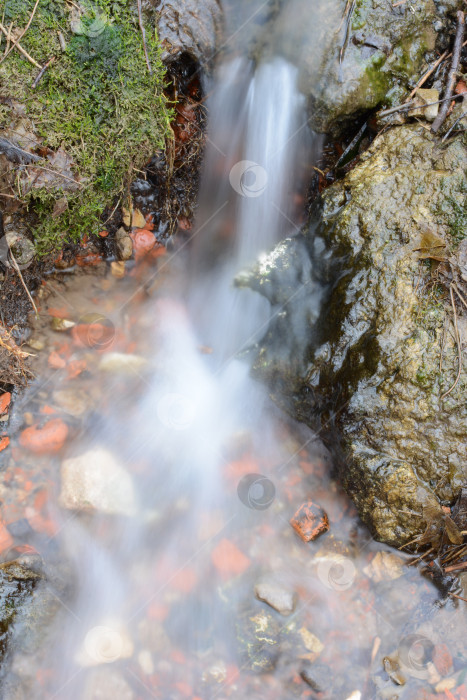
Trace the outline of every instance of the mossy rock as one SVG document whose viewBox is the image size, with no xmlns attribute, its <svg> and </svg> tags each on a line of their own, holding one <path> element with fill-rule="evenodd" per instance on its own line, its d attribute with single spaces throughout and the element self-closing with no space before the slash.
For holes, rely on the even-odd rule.
<svg viewBox="0 0 467 700">
<path fill-rule="evenodd" d="M 433 26 L 437 16 L 433 0 L 422 0 L 416 3 L 406 3 L 394 8 L 385 0 L 356 0 L 348 22 L 343 16 L 346 3 L 342 2 L 339 14 L 323 39 L 325 47 L 318 71 L 316 64 L 316 49 L 307 46 L 305 50 L 309 57 L 302 65 L 300 81 L 301 90 L 310 97 L 310 123 L 317 132 L 338 134 L 357 116 L 380 105 L 391 106 L 399 102 L 405 91 L 417 82 L 426 60 L 435 47 L 436 32 Z"/>
<path fill-rule="evenodd" d="M 466 362 L 454 389 L 445 396 L 457 377 L 458 357 L 449 293 L 441 282 L 449 263 L 426 259 L 420 251 L 428 232 L 447 243 L 434 257 L 452 259 L 466 230 L 466 183 L 465 135 L 443 144 L 420 125 L 396 127 L 378 136 L 354 170 L 324 193 L 320 228 L 288 243 L 270 256 L 271 265 L 277 272 L 279 252 L 281 268 L 296 267 L 293 247 L 310 256 L 316 269 L 331 251 L 335 262 L 324 275 L 320 317 L 313 324 L 301 298 L 308 288 L 308 308 L 317 291 L 308 284 L 281 306 L 281 344 L 271 342 L 274 332 L 268 331 L 259 349 L 253 372 L 271 385 L 273 396 L 300 419 L 315 427 L 319 418 L 326 433 L 336 427 L 342 437 L 343 459 L 337 459 L 342 482 L 378 539 L 399 546 L 424 531 L 426 524 L 422 516 L 423 505 L 452 503 L 467 479 L 465 448 L 467 443 Z M 467 323 L 459 305 L 458 324 L 465 343 Z M 252 274 L 272 278 L 267 263 Z M 265 278 L 255 288 L 269 289 Z M 290 269 L 285 278 L 288 287 L 291 277 Z"/>
<path fill-rule="evenodd" d="M 102 215 L 106 207 L 125 200 L 134 171 L 141 168 L 158 149 L 163 148 L 170 128 L 170 111 L 163 95 L 164 68 L 161 61 L 161 52 L 155 28 L 155 16 L 145 15 L 146 41 L 151 71 L 147 68 L 135 0 L 83 0 L 79 3 L 68 3 L 63 0 L 45 0 L 39 4 L 29 28 L 19 43 L 41 67 L 55 57 L 38 82 L 39 69 L 14 48 L 0 65 L 0 138 L 7 139 L 28 153 L 34 162 L 15 164 L 0 155 L 0 178 L 3 190 L 11 195 L 3 203 L 9 212 L 28 209 L 38 254 L 60 248 L 66 240 L 77 240 L 84 234 L 96 233 L 103 227 Z M 0 9 L 4 24 L 18 30 L 26 25 L 34 5 L 34 0 L 0 0 Z M 5 36 L 0 49 L 5 50 Z"/>
</svg>

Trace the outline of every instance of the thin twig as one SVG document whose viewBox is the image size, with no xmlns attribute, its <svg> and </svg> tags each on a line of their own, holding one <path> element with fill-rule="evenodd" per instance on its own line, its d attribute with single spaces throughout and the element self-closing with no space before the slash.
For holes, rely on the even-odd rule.
<svg viewBox="0 0 467 700">
<path fill-rule="evenodd" d="M 460 545 L 460 549 L 455 546 L 450 550 L 448 552 L 442 559 L 442 566 L 444 567 L 447 563 L 453 559 L 458 558 L 464 555 L 467 551 L 466 545 Z"/>
<path fill-rule="evenodd" d="M 449 595 L 457 599 L 462 600 L 462 601 L 467 603 L 467 599 L 456 594 L 449 592 L 448 591 L 448 595 Z"/>
<path fill-rule="evenodd" d="M 460 59 L 465 27 L 465 17 L 464 12 L 458 10 L 457 17 L 457 22 L 458 20 L 456 35 L 452 55 L 452 61 L 450 70 L 448 75 L 448 79 L 445 96 L 445 102 L 438 115 L 432 125 L 431 130 L 433 133 L 437 133 L 444 122 L 447 116 L 449 108 L 449 99 L 453 93 L 457 77 L 457 72 Z"/>
<path fill-rule="evenodd" d="M 82 188 L 83 184 L 70 177 L 58 171 L 33 163 L 34 164 L 26 164 L 26 167 L 30 167 L 39 168 L 46 171 L 54 174 L 59 176 L 72 182 L 76 185 Z"/>
<path fill-rule="evenodd" d="M 9 51 L 10 45 L 11 29 L 12 31 L 13 22 L 10 22 L 10 24 L 8 28 L 8 34 L 6 38 L 6 46 L 3 58 L 2 57 L 2 61 Z M 1 36 L 0 38 L 0 44 L 1 42 Z"/>
<path fill-rule="evenodd" d="M 446 334 L 446 320 L 445 318 L 443 325 L 443 330 L 441 339 L 440 356 L 439 365 L 439 369 L 440 375 L 442 371 L 443 357 L 445 344 Z"/>
<path fill-rule="evenodd" d="M 467 111 L 465 111 L 453 124 L 446 133 L 442 139 L 443 143 L 449 136 L 457 124 L 463 119 L 467 116 Z"/>
<path fill-rule="evenodd" d="M 33 9 L 25 28 L 24 29 L 16 40 L 16 44 L 20 41 L 28 30 L 31 24 L 32 20 L 34 16 L 40 0 L 36 0 L 36 2 Z M 5 54 L 0 61 L 0 63 L 6 58 L 12 49 L 13 48 L 12 46 Z"/>
<path fill-rule="evenodd" d="M 346 19 L 346 25 L 345 29 L 344 40 L 341 46 L 339 56 L 339 81 L 342 82 L 342 65 L 344 57 L 345 50 L 348 42 L 348 38 L 352 15 L 357 0 L 353 0 L 348 11 Z"/>
<path fill-rule="evenodd" d="M 443 394 L 440 398 L 441 401 L 452 392 L 458 383 L 461 375 L 462 369 L 462 347 L 460 339 L 458 326 L 457 321 L 457 315 L 453 291 L 453 287 L 451 284 L 450 289 L 450 294 L 454 317 L 454 321 L 456 340 L 458 348 L 458 371 L 457 376 L 454 383 L 448 391 Z"/>
<path fill-rule="evenodd" d="M 428 556 L 431 552 L 433 552 L 435 548 L 433 547 L 432 547 L 429 549 L 424 553 L 416 559 L 412 561 L 408 564 L 408 566 L 412 566 L 416 564 L 417 562 L 421 561 L 424 557 Z"/>
<path fill-rule="evenodd" d="M 24 359 L 33 355 L 29 353 L 23 351 L 15 345 L 11 346 L 3 340 L 1 333 L 0 335 L 0 347 L 2 347 L 10 353 L 15 355 L 18 359 Z M 8 340 L 12 338 L 7 337 L 9 336 L 8 331 L 6 331 L 6 335 Z"/>
<path fill-rule="evenodd" d="M 455 290 L 460 300 L 467 309 L 467 302 L 464 298 L 460 291 L 455 283 L 453 283 L 454 290 Z"/>
<path fill-rule="evenodd" d="M 14 256 L 11 246 L 9 246 L 9 252 L 13 262 L 15 270 L 17 273 L 25 290 L 27 295 L 34 310 L 37 318 L 39 317 L 38 310 L 36 305 L 27 287 L 23 277 L 20 269 Z"/>
<path fill-rule="evenodd" d="M 43 67 L 29 55 L 18 42 L 12 38 L 11 37 L 11 41 L 18 50 L 22 53 L 24 57 L 34 65 L 40 69 Z M 0 29 L 7 37 L 8 33 L 7 31 L 1 22 L 0 25 Z"/>
<path fill-rule="evenodd" d="M 344 12 L 339 26 L 337 32 L 341 32 L 340 31 L 348 14 L 352 1 L 353 0 L 347 0 L 346 2 L 346 6 Z"/>
<path fill-rule="evenodd" d="M 442 54 L 428 71 L 424 74 L 410 94 L 407 101 L 411 100 L 415 94 L 418 89 L 423 85 L 430 76 L 436 69 L 442 61 L 451 56 L 447 51 Z"/>
<path fill-rule="evenodd" d="M 448 573 L 456 571 L 460 571 L 467 568 L 467 561 L 466 561 L 459 564 L 450 565 L 450 566 L 444 568 L 444 573 Z"/>
<path fill-rule="evenodd" d="M 383 117 L 399 111 L 410 110 L 414 109 L 420 106 L 416 101 L 412 101 L 383 111 L 378 114 L 379 117 Z M 464 92 L 463 94 L 449 96 L 439 100 L 421 105 L 422 109 L 423 108 L 434 105 L 443 103 L 449 100 L 454 100 L 465 96 Z"/>
<path fill-rule="evenodd" d="M 142 13 L 141 0 L 138 0 L 137 4 L 138 6 L 138 10 L 139 24 L 142 36 L 144 52 L 148 70 L 149 73 L 152 74 L 152 69 L 150 63 L 146 44 L 145 31 L 143 21 Z"/>
<path fill-rule="evenodd" d="M 44 64 L 44 65 L 37 76 L 33 83 L 32 88 L 35 89 L 43 76 L 48 67 L 53 64 L 57 57 L 53 56 Z"/>
<path fill-rule="evenodd" d="M 120 196 L 113 210 L 110 215 L 103 224 L 104 225 L 105 225 L 111 220 L 119 205 L 121 201 L 121 196 Z"/>
</svg>

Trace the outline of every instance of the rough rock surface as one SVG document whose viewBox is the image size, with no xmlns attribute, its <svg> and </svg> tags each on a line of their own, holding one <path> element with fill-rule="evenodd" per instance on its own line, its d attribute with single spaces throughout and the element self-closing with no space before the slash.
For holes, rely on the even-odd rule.
<svg viewBox="0 0 467 700">
<path fill-rule="evenodd" d="M 255 595 L 260 601 L 264 602 L 281 614 L 285 616 L 289 615 L 294 611 L 296 602 L 296 594 L 273 581 L 263 581 L 255 585 Z"/>
<path fill-rule="evenodd" d="M 217 0 L 156 0 L 155 6 L 159 15 L 158 22 L 158 31 L 163 50 L 162 58 L 165 63 L 178 59 L 182 53 L 187 53 L 198 63 L 202 64 L 205 69 L 210 67 L 210 63 L 217 46 L 222 24 L 222 15 L 220 6 Z"/>
<path fill-rule="evenodd" d="M 442 144 L 418 124 L 390 129 L 377 138 L 353 171 L 325 192 L 319 236 L 308 235 L 308 252 L 317 263 L 317 249 L 327 241 L 335 259 L 334 283 L 328 287 L 320 318 L 312 327 L 306 305 L 300 322 L 300 306 L 292 293 L 281 309 L 281 337 L 271 344 L 271 331 L 265 335 L 253 371 L 271 384 L 274 397 L 315 428 L 318 415 L 327 431 L 336 426 L 341 435 L 345 459 L 338 460 L 342 482 L 378 539 L 398 546 L 423 532 L 426 526 L 422 510 L 425 505 L 451 504 L 467 479 L 465 449 L 467 442 L 466 365 L 454 390 L 443 398 L 455 381 L 458 369 L 457 347 L 449 294 L 450 261 L 461 270 L 466 230 L 465 197 L 465 135 Z M 269 266 L 263 262 L 253 273 L 252 287 L 267 289 L 269 280 L 276 274 L 276 296 L 286 292 L 296 267 L 293 249 L 303 249 L 303 237 L 281 245 L 280 266 L 289 273 L 277 276 L 277 249 L 271 257 Z M 467 343 L 467 318 L 458 304 L 458 327 L 464 350 Z"/>
<path fill-rule="evenodd" d="M 414 86 L 434 48 L 437 35 L 446 23 L 441 9 L 436 10 L 434 0 L 422 0 L 416 3 L 404 3 L 395 7 L 386 0 L 357 0 L 352 5 L 350 20 L 345 15 L 346 3 L 326 3 L 324 20 L 313 23 L 319 26 L 307 27 L 307 32 L 317 39 L 309 41 L 307 36 L 299 37 L 299 29 L 294 30 L 296 37 L 286 51 L 292 60 L 298 60 L 301 68 L 300 87 L 310 99 L 310 118 L 313 128 L 320 132 L 336 134 L 359 114 L 382 104 L 389 106 L 397 104 L 407 88 Z M 307 18 L 310 14 L 309 5 L 302 0 L 296 0 L 296 14 L 303 17 L 300 24 L 307 26 Z"/>
</svg>

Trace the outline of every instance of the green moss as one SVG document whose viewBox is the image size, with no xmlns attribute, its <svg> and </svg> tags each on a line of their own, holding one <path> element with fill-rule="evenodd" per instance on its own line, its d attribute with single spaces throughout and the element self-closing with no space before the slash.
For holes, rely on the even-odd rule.
<svg viewBox="0 0 467 700">
<path fill-rule="evenodd" d="M 419 386 L 426 389 L 432 386 L 435 380 L 438 375 L 436 373 L 430 372 L 423 361 L 419 367 L 418 367 L 415 379 Z"/>
<path fill-rule="evenodd" d="M 352 14 L 351 23 L 351 27 L 354 32 L 364 27 L 367 19 L 368 11 L 368 4 L 366 0 L 356 0 L 355 6 Z"/>
<path fill-rule="evenodd" d="M 441 184 L 441 190 L 447 195 L 436 208 L 435 212 L 441 223 L 447 226 L 450 235 L 454 246 L 467 237 L 467 185 L 465 180 L 461 180 L 456 193 L 458 198 L 452 197 L 452 192 L 447 182 L 443 177 Z"/>
<path fill-rule="evenodd" d="M 71 17 L 71 5 L 62 0 L 42 0 L 27 33 L 21 41 L 22 46 L 41 65 L 53 56 L 57 59 L 45 73 L 35 90 L 31 86 L 39 72 L 15 49 L 0 66 L 0 97 L 14 99 L 26 106 L 26 116 L 32 121 L 35 134 L 43 139 L 43 145 L 55 151 L 61 148 L 73 159 L 73 171 L 80 179 L 81 187 L 75 191 L 67 190 L 65 179 L 63 188 L 47 186 L 27 192 L 26 199 L 38 218 L 35 234 L 38 253 L 60 247 L 67 238 L 76 240 L 84 233 L 90 234 L 99 230 L 103 209 L 127 190 L 134 169 L 139 169 L 156 150 L 163 147 L 168 134 L 171 114 L 163 95 L 164 70 L 160 58 L 160 46 L 154 29 L 146 25 L 146 41 L 152 73 L 147 70 L 135 2 L 124 0 L 96 0 L 92 3 L 81 1 L 82 15 Z M 21 27 L 25 25 L 34 5 L 34 0 L 0 0 L 0 12 L 4 17 L 4 24 Z M 68 209 L 59 216 L 51 217 L 56 200 L 64 196 L 68 199 Z M 0 112 L 0 128 L 9 126 L 12 110 L 4 103 Z M 66 40 L 66 52 L 60 50 L 59 31 Z"/>
<path fill-rule="evenodd" d="M 445 202 L 451 211 L 448 220 L 449 232 L 455 242 L 459 242 L 465 238 L 467 234 L 467 209 L 466 200 L 461 206 L 455 199 L 448 197 Z"/>
</svg>

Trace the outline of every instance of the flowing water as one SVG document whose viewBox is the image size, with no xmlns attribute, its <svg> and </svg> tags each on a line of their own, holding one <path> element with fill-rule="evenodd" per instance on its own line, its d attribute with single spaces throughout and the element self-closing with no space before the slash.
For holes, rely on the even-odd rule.
<svg viewBox="0 0 467 700">
<path fill-rule="evenodd" d="M 66 280 L 50 279 L 41 298 L 41 321 L 34 332 L 54 354 L 53 368 L 43 352 L 36 361 L 40 377 L 15 410 L 16 430 L 55 419 L 68 425 L 68 443 L 56 458 L 29 452 L 17 436 L 7 462 L 2 495 L 2 520 L 14 526 L 17 560 L 40 568 L 36 581 L 19 572 L 11 579 L 32 592 L 32 602 L 18 607 L 14 627 L 3 619 L 2 640 L 12 649 L 4 668 L 4 697 L 95 700 L 265 698 L 426 698 L 448 676 L 452 692 L 462 692 L 465 645 L 459 632 L 465 622 L 454 601 L 440 602 L 437 588 L 402 555 L 374 542 L 332 477 L 331 456 L 318 435 L 286 418 L 272 403 L 264 387 L 250 379 L 249 358 L 268 325 L 272 309 L 263 297 L 232 285 L 235 277 L 304 224 L 304 200 L 310 163 L 316 160 L 321 141 L 308 130 L 305 100 L 297 88 L 298 68 L 268 49 L 266 59 L 255 62 L 237 53 L 219 65 L 209 104 L 210 119 L 198 218 L 189 245 L 176 247 L 148 266 L 136 265 L 120 280 L 105 267 Z M 289 523 L 295 512 L 310 498 L 327 512 L 331 530 L 313 542 L 303 543 Z M 50 332 L 47 313 L 79 321 L 69 335 Z M 280 588 L 281 614 L 256 596 L 264 586 Z M 95 338 L 89 329 L 99 313 L 101 332 Z M 16 605 L 4 578 L 4 602 Z M 321 289 L 311 303 L 320 307 Z"/>
</svg>

